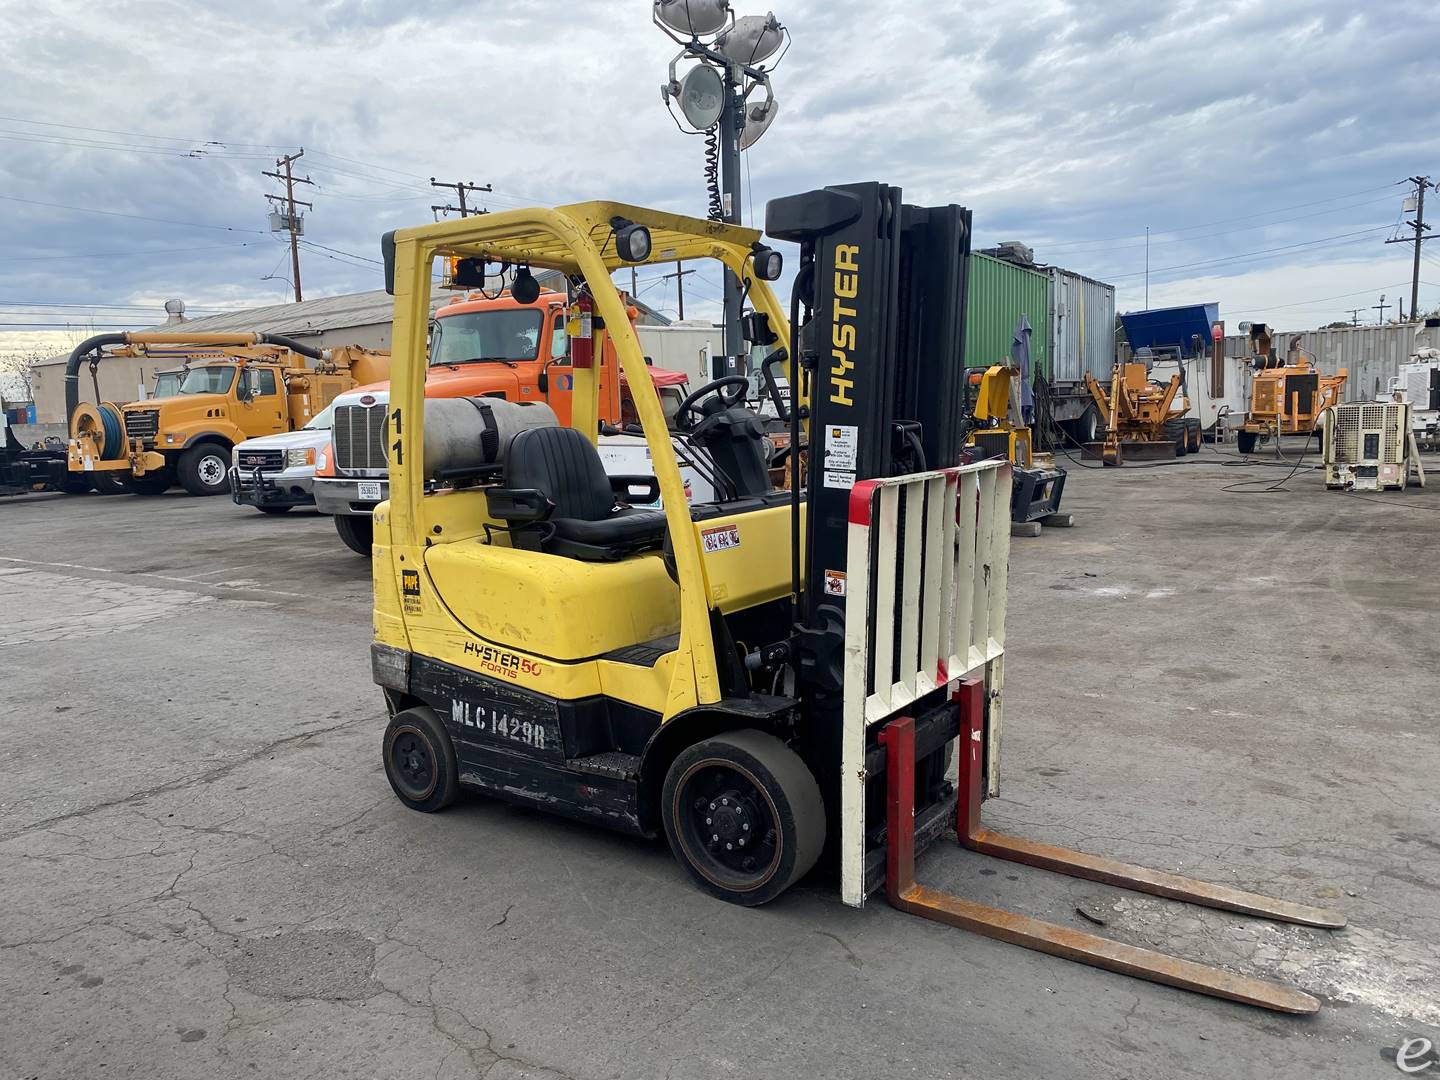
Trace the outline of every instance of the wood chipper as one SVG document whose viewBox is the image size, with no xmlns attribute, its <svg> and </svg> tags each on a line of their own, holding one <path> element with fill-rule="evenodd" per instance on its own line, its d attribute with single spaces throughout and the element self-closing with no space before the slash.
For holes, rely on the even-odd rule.
<svg viewBox="0 0 1440 1080">
<path fill-rule="evenodd" d="M 1200 450 L 1200 420 L 1186 417 L 1187 408 L 1180 394 L 1183 379 L 1177 372 L 1164 384 L 1152 380 L 1146 362 L 1116 362 L 1108 387 L 1087 372 L 1084 381 L 1103 417 L 1104 429 L 1101 441 L 1085 445 L 1083 456 L 1101 459 L 1105 465 L 1119 465 L 1128 460 L 1153 460 L 1171 458 Z"/>
<path fill-rule="evenodd" d="M 1299 347 L 1299 336 L 1293 337 L 1284 360 L 1274 354 L 1273 331 L 1264 323 L 1241 324 L 1241 328 L 1249 331 L 1252 370 L 1250 406 L 1242 424 L 1237 429 L 1237 447 L 1242 454 L 1252 453 L 1258 445 L 1283 435 L 1292 434 L 1311 436 L 1318 442 L 1324 441 L 1319 418 L 1325 409 L 1337 403 L 1348 376 L 1348 369 L 1340 368 L 1335 375 L 1325 376 Z"/>
<path fill-rule="evenodd" d="M 848 905 L 882 891 L 899 907 L 1045 952 L 1292 1013 L 1318 1008 L 1309 996 L 922 889 L 912 883 L 914 856 L 954 821 L 975 849 L 1178 898 L 1319 925 L 1340 925 L 1329 914 L 988 833 L 978 825 L 979 800 L 997 790 L 1004 662 L 1011 465 L 996 460 L 960 465 L 965 291 L 959 287 L 971 216 L 960 206 L 905 206 L 896 188 L 870 183 L 812 191 L 767 205 L 769 236 L 801 245 L 789 318 L 769 286 L 781 273 L 781 254 L 755 230 L 616 203 L 511 210 L 391 232 L 382 243 L 388 288 L 396 295 L 388 433 L 391 497 L 375 509 L 373 671 L 391 714 L 380 748 L 388 781 L 403 804 L 426 813 L 449 805 L 464 787 L 640 836 L 665 836 L 677 860 L 699 888 L 741 906 L 765 904 L 823 861 Z M 570 277 L 572 410 L 564 427 L 546 406 L 504 402 L 441 414 L 425 399 L 426 333 L 436 263 L 451 257 L 496 267 L 558 269 Z M 746 337 L 785 349 L 787 391 L 770 402 L 808 454 L 789 491 L 771 487 L 760 418 L 745 400 L 743 375 L 698 386 L 669 426 L 611 274 L 628 266 L 715 260 L 739 277 L 747 296 Z M 654 475 L 608 477 L 599 458 L 597 351 L 609 336 L 630 384 Z M 676 456 L 703 465 L 717 480 L 714 500 L 687 504 Z M 946 773 L 958 739 L 959 789 Z M 629 505 L 658 492 L 661 510 Z"/>
</svg>

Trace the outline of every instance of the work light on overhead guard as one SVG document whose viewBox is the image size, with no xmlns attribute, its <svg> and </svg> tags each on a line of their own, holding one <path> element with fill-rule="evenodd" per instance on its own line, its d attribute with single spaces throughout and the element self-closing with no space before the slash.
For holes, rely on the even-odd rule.
<svg viewBox="0 0 1440 1080">
<path fill-rule="evenodd" d="M 678 33 L 697 37 L 715 32 L 724 27 L 730 14 L 730 0 L 655 0 L 653 10 L 655 17 L 666 26 Z"/>
<path fill-rule="evenodd" d="M 615 230 L 615 249 L 622 259 L 628 262 L 643 262 L 650 256 L 652 248 L 651 234 L 645 226 L 632 223 L 617 217 L 610 222 Z"/>
<path fill-rule="evenodd" d="M 715 49 L 732 62 L 743 64 L 758 64 L 774 54 L 783 42 L 783 28 L 771 12 L 763 16 L 752 15 L 739 18 L 734 25 L 719 35 L 715 42 Z"/>
</svg>

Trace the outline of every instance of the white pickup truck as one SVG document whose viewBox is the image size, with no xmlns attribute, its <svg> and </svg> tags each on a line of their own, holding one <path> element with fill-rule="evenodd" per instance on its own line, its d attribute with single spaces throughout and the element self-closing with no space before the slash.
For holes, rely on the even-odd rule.
<svg viewBox="0 0 1440 1080">
<path fill-rule="evenodd" d="M 253 506 L 264 514 L 283 514 L 296 506 L 314 506 L 314 477 L 317 459 L 330 441 L 335 406 L 333 402 L 301 429 L 244 440 L 233 448 L 229 479 L 232 498 L 236 504 Z"/>
</svg>

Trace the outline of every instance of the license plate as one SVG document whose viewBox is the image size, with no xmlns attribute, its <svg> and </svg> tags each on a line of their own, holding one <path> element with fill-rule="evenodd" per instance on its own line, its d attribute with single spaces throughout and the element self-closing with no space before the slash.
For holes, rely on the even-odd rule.
<svg viewBox="0 0 1440 1080">
<path fill-rule="evenodd" d="M 358 490 L 357 495 L 359 500 L 378 502 L 384 500 L 383 484 L 378 481 L 363 481 L 358 483 Z"/>
</svg>

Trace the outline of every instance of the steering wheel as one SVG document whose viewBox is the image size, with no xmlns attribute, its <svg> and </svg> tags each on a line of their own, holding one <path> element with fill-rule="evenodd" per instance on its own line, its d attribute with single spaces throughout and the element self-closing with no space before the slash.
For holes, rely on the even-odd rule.
<svg viewBox="0 0 1440 1080">
<path fill-rule="evenodd" d="M 679 431 L 690 432 L 696 424 L 688 418 L 691 414 L 698 414 L 697 403 L 711 394 L 716 394 L 725 408 L 732 408 L 743 402 L 750 383 L 746 376 L 738 375 L 730 375 L 705 383 L 686 397 L 678 407 L 675 414 L 675 424 Z M 726 388 L 733 388 L 734 392 L 727 394 Z"/>
</svg>

